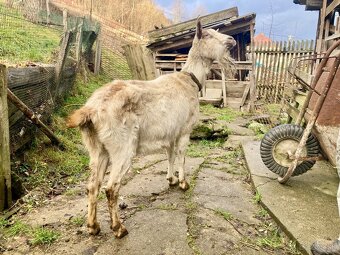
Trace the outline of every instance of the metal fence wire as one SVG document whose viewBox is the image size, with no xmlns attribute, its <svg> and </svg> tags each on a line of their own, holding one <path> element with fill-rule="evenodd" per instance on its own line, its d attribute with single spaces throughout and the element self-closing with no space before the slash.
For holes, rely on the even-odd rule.
<svg viewBox="0 0 340 255">
<path fill-rule="evenodd" d="M 81 62 L 89 71 L 94 71 L 93 67 L 96 61 L 96 55 L 100 54 L 100 60 L 97 64 L 100 73 L 110 79 L 131 79 L 132 76 L 123 53 L 123 45 L 130 42 L 135 35 L 116 30 L 111 27 L 109 21 L 97 21 L 90 16 L 87 10 L 80 12 L 71 11 L 65 12 L 63 6 L 58 5 L 57 1 L 35 0 L 20 0 L 16 1 L 6 0 L 0 0 L 0 63 L 8 65 L 8 87 L 12 92 L 47 123 L 56 103 L 71 89 Z M 15 106 L 9 103 L 9 114 L 11 145 L 11 150 L 15 151 L 32 138 L 36 131 L 34 127 Z"/>
</svg>

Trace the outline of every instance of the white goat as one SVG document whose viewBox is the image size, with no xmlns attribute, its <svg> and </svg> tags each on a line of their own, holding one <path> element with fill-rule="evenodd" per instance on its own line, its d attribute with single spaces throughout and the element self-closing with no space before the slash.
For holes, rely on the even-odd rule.
<svg viewBox="0 0 340 255">
<path fill-rule="evenodd" d="M 110 167 L 110 174 L 106 189 L 106 193 L 111 219 L 111 227 L 116 237 L 121 238 L 128 233 L 125 227 L 121 224 L 117 211 L 117 202 L 121 179 L 131 166 L 132 158 L 138 154 L 150 154 L 165 148 L 169 161 L 167 179 L 170 185 L 175 185 L 179 183 L 180 189 L 187 190 L 189 186 L 184 173 L 185 153 L 193 127 L 198 119 L 199 109 L 198 93 L 200 89 L 200 85 L 207 75 L 214 60 L 219 61 L 223 69 L 229 62 L 229 49 L 236 44 L 234 38 L 211 29 L 203 30 L 200 21 L 197 21 L 196 34 L 187 61 L 181 72 L 164 75 L 152 81 L 115 81 L 96 90 L 83 107 L 75 111 L 68 119 L 67 126 L 71 128 L 80 127 L 84 143 L 89 152 L 91 173 L 88 185 L 88 229 L 90 234 L 98 234 L 100 230 L 96 217 L 97 196 L 105 173 L 108 166 Z M 174 163 L 177 150 L 179 165 L 179 179 L 174 174 Z"/>
</svg>

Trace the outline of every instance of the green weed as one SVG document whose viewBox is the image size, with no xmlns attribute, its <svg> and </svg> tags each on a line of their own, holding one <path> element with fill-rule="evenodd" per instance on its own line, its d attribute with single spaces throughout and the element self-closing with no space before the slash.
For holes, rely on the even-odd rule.
<svg viewBox="0 0 340 255">
<path fill-rule="evenodd" d="M 30 231 L 30 226 L 20 221 L 16 221 L 15 223 L 6 230 L 6 235 L 10 236 L 11 237 L 20 235 L 29 233 Z"/>
<path fill-rule="evenodd" d="M 30 242 L 31 244 L 36 245 L 43 245 L 41 244 L 47 245 L 51 244 L 56 241 L 59 237 L 60 235 L 61 234 L 56 231 L 42 227 L 34 230 L 32 234 L 32 239 Z"/>
<path fill-rule="evenodd" d="M 258 217 L 265 218 L 269 216 L 268 212 L 263 208 L 262 208 L 258 211 L 257 215 Z"/>
<path fill-rule="evenodd" d="M 79 227 L 83 226 L 83 225 L 85 222 L 85 218 L 82 216 L 78 216 L 76 217 L 72 217 L 70 221 L 71 221 L 71 223 Z"/>
<path fill-rule="evenodd" d="M 224 219 L 228 221 L 232 220 L 233 219 L 233 215 L 229 212 L 225 211 L 221 209 L 218 209 L 214 211 L 219 215 L 223 216 Z"/>
<path fill-rule="evenodd" d="M 260 203 L 262 199 L 262 196 L 261 195 L 257 190 L 253 198 L 254 203 Z"/>
<path fill-rule="evenodd" d="M 221 138 L 214 140 L 205 140 L 205 139 L 198 141 L 200 142 L 195 142 L 195 141 L 190 144 L 187 150 L 187 155 L 190 157 L 205 157 L 209 155 L 211 149 L 218 148 L 222 148 L 223 144 L 224 144 L 225 140 Z"/>
<path fill-rule="evenodd" d="M 281 248 L 283 248 L 283 243 L 284 239 L 280 236 L 279 231 L 277 228 L 273 230 L 268 230 L 270 231 L 266 232 L 266 235 L 257 239 L 256 244 L 261 247 L 266 247 L 274 249 Z"/>
</svg>

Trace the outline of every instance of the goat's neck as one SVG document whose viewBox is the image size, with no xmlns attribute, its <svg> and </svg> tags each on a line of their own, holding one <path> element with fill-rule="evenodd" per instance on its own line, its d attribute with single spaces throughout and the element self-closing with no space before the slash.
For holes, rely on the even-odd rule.
<svg viewBox="0 0 340 255">
<path fill-rule="evenodd" d="M 209 73 L 211 65 L 212 65 L 212 61 L 208 59 L 205 59 L 200 56 L 195 52 L 189 52 L 188 58 L 185 64 L 182 69 L 182 71 L 190 72 L 194 74 L 200 83 L 203 84 L 206 78 L 206 75 Z"/>
</svg>

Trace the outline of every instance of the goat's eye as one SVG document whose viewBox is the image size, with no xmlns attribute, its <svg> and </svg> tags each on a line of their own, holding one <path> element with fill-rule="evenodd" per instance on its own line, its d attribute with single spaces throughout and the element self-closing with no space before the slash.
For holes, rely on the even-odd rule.
<svg viewBox="0 0 340 255">
<path fill-rule="evenodd" d="M 207 33 L 203 33 L 202 36 L 204 38 L 209 38 L 210 36 L 211 35 Z"/>
</svg>

